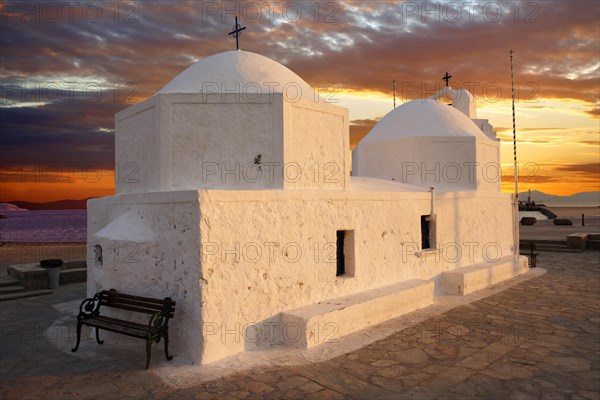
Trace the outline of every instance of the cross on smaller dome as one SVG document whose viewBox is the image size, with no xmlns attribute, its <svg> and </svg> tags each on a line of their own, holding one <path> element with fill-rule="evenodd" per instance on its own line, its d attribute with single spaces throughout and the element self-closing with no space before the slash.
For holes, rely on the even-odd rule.
<svg viewBox="0 0 600 400">
<path fill-rule="evenodd" d="M 447 71 L 442 79 L 443 80 L 446 82 L 446 87 L 449 87 L 449 82 L 452 77 Z"/>
</svg>

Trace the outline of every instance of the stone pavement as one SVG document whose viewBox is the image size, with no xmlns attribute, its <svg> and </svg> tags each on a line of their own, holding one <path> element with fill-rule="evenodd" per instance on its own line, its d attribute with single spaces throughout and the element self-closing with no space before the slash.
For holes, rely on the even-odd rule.
<svg viewBox="0 0 600 400">
<path fill-rule="evenodd" d="M 121 344 L 97 346 L 92 340 L 84 342 L 76 354 L 67 351 L 73 342 L 72 317 L 65 317 L 65 310 L 55 305 L 82 299 L 85 289 L 83 284 L 65 285 L 49 296 L 4 303 L 0 306 L 1 325 L 0 362 L 0 399 L 50 398 L 55 399 L 272 399 L 288 398 L 319 399 L 600 399 L 600 263 L 597 252 L 589 251 L 578 254 L 541 253 L 538 262 L 548 273 L 525 280 L 500 292 L 430 317 L 365 346 L 324 361 L 299 364 L 258 364 L 250 369 L 235 371 L 213 379 L 193 374 L 194 369 L 184 365 L 179 368 L 170 367 L 170 375 L 164 372 L 169 364 L 164 359 L 160 346 L 156 346 L 152 369 L 145 372 L 143 341 L 125 341 Z"/>
</svg>

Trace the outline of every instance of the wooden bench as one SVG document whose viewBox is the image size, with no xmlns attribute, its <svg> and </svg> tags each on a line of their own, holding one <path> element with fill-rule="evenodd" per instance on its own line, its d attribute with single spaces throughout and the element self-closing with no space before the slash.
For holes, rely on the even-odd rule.
<svg viewBox="0 0 600 400">
<path fill-rule="evenodd" d="M 163 300 L 120 293 L 112 289 L 102 291 L 83 301 L 80 306 L 77 318 L 77 345 L 70 351 L 75 352 L 79 348 L 82 326 L 85 325 L 96 328 L 96 340 L 98 344 L 103 344 L 99 337 L 99 330 L 102 329 L 146 340 L 146 370 L 150 366 L 152 341 L 159 343 L 161 338 L 164 340 L 164 348 L 167 361 L 172 359 L 168 352 L 168 320 L 173 317 L 176 302 L 168 297 Z M 113 308 L 151 315 L 147 325 L 101 315 L 101 311 L 106 308 Z"/>
</svg>

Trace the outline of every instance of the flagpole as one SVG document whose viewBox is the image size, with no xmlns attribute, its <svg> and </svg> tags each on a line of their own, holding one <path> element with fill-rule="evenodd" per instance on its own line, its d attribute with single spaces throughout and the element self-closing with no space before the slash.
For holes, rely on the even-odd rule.
<svg viewBox="0 0 600 400">
<path fill-rule="evenodd" d="M 516 131 L 515 108 L 514 74 L 513 59 L 513 50 L 509 50 L 511 66 L 511 81 L 512 103 L 512 112 L 513 134 L 514 165 L 514 183 L 515 189 L 513 205 L 514 225 L 515 255 L 517 260 L 520 252 L 519 223 L 519 217 L 518 219 L 519 211 L 518 188 L 518 173 L 517 150 Z"/>
<path fill-rule="evenodd" d="M 393 104 L 394 110 L 396 107 L 396 80 L 393 80 Z"/>
</svg>

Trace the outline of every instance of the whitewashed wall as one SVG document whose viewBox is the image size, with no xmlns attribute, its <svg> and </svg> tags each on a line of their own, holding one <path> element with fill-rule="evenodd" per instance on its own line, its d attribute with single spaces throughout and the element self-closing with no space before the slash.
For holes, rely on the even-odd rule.
<svg viewBox="0 0 600 400">
<path fill-rule="evenodd" d="M 268 345 L 270 339 L 269 326 L 277 328 L 278 313 L 333 298 L 412 279 L 437 279 L 442 271 L 488 261 L 493 262 L 511 255 L 510 197 L 501 194 L 477 196 L 472 193 L 440 194 L 436 201 L 438 250 L 426 256 L 415 255 L 420 246 L 420 216 L 430 214 L 430 193 L 342 192 L 327 193 L 290 191 L 280 192 L 242 192 L 208 191 L 201 194 L 202 214 L 201 228 L 203 256 L 202 277 L 204 339 L 205 343 L 202 361 L 208 362 L 258 346 Z M 354 230 L 355 254 L 355 277 L 336 277 L 335 248 L 337 230 Z M 261 340 L 257 339 L 256 323 L 261 327 Z"/>
<path fill-rule="evenodd" d="M 349 175 L 348 110 L 324 102 L 299 99 L 290 103 L 281 93 L 245 95 L 241 94 L 162 93 L 116 114 L 116 149 L 117 193 L 136 193 L 158 191 L 210 189 L 246 189 L 255 190 L 284 188 L 343 189 L 348 183 Z"/>
<path fill-rule="evenodd" d="M 511 254 L 511 210 L 509 196 L 501 194 L 476 194 L 472 192 L 436 194 L 436 239 L 439 249 L 426 256 L 418 256 L 420 244 L 420 215 L 430 214 L 430 193 L 349 191 L 193 191 L 120 195 L 89 201 L 89 243 L 103 246 L 103 266 L 90 263 L 88 270 L 88 294 L 111 288 L 139 295 L 162 297 L 170 296 L 177 301 L 177 311 L 171 325 L 171 342 L 174 353 L 196 363 L 205 363 L 249 349 L 269 345 L 268 323 L 276 324 L 280 312 L 325 300 L 412 279 L 437 279 L 441 272 L 462 266 L 483 262 L 494 262 Z M 336 277 L 335 248 L 336 230 L 354 230 L 355 276 Z M 121 217 L 130 230 L 112 229 Z M 93 246 L 88 246 L 89 258 L 94 259 Z M 262 337 L 257 338 L 256 323 L 262 330 Z"/>
</svg>

